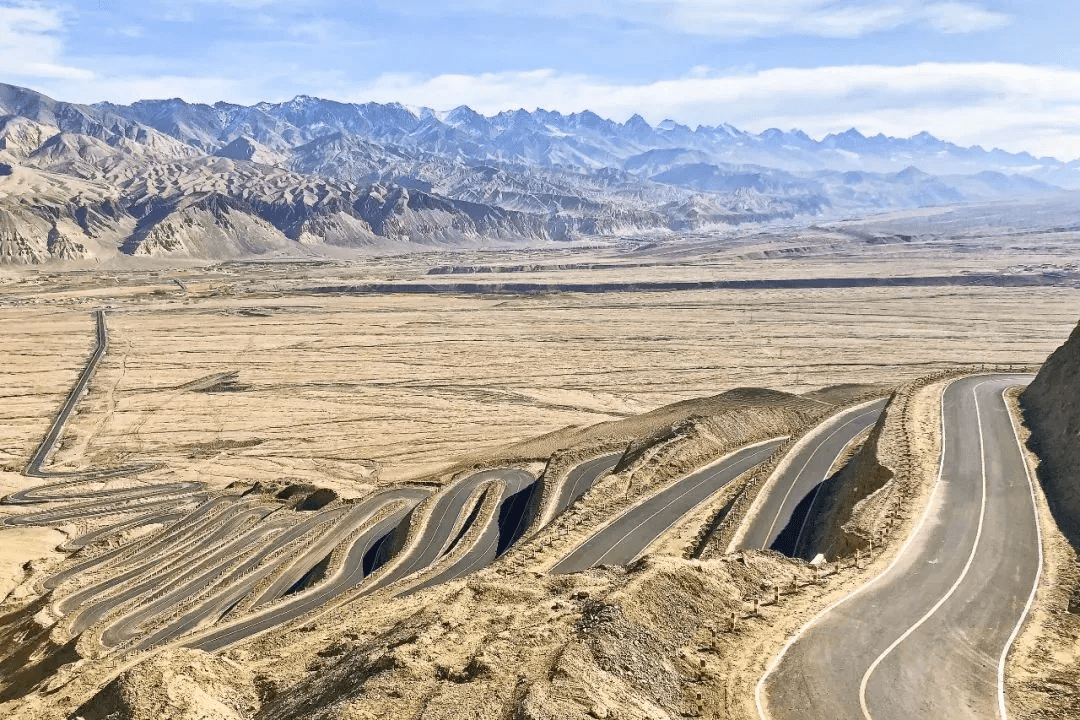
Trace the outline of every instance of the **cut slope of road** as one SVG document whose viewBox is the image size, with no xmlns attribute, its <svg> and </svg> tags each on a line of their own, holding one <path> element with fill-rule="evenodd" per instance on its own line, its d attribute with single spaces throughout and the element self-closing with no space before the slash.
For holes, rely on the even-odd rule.
<svg viewBox="0 0 1080 720">
<path fill-rule="evenodd" d="M 942 400 L 942 453 L 939 477 L 921 521 L 892 565 L 877 578 L 821 614 L 807 625 L 772 665 L 756 689 L 760 715 L 774 720 L 860 718 L 879 720 L 909 720 L 917 718 L 984 719 L 1005 717 L 1003 674 L 1006 655 L 1031 605 L 1041 566 L 1041 547 L 1032 484 L 1003 394 L 1008 387 L 1029 382 L 1030 376 L 995 375 L 963 378 L 948 385 Z"/>
<path fill-rule="evenodd" d="M 496 469 L 476 473 L 461 481 L 437 498 L 435 504 L 418 538 L 397 562 L 377 579 L 368 592 L 372 592 L 428 568 L 446 553 L 451 551 L 459 538 L 452 537 L 453 530 L 468 531 L 458 521 L 469 509 L 467 503 L 477 490 L 485 485 L 499 485 L 503 494 L 501 502 L 514 492 L 535 481 L 533 476 L 521 470 L 507 469 Z M 513 488 L 513 492 L 505 492 L 509 488 Z"/>
<path fill-rule="evenodd" d="M 601 476 L 612 470 L 617 464 L 623 453 L 619 452 L 598 457 L 584 462 L 574 467 L 569 471 L 565 480 L 558 490 L 549 515 L 549 519 L 555 518 L 589 490 Z"/>
<path fill-rule="evenodd" d="M 760 493 L 758 506 L 747 519 L 743 536 L 733 544 L 740 549 L 775 549 L 791 556 L 798 544 L 798 536 L 789 548 L 772 547 L 794 517 L 796 523 L 803 522 L 809 515 L 810 507 L 795 518 L 796 509 L 805 498 L 816 492 L 838 459 L 853 440 L 877 422 L 888 400 L 880 399 L 839 413 L 821 424 L 795 448 L 791 455 Z"/>
<path fill-rule="evenodd" d="M 365 503 L 374 510 L 385 508 L 384 516 L 368 525 L 355 539 L 345 555 L 340 568 L 330 577 L 306 591 L 288 597 L 263 611 L 199 637 L 186 644 L 190 647 L 212 652 L 301 617 L 322 607 L 336 598 L 363 583 L 367 576 L 364 565 L 364 556 L 385 536 L 396 529 L 426 494 L 424 490 L 405 488 L 381 493 Z M 169 635 L 174 637 L 181 632 L 181 628 L 173 628 Z M 154 640 L 165 640 L 160 636 L 154 636 Z"/>
<path fill-rule="evenodd" d="M 551 572 L 558 573 L 580 572 L 601 564 L 625 565 L 642 553 L 658 537 L 685 514 L 740 475 L 764 461 L 784 440 L 776 439 L 741 449 L 671 485 L 625 513 L 593 536 L 555 566 Z"/>
</svg>

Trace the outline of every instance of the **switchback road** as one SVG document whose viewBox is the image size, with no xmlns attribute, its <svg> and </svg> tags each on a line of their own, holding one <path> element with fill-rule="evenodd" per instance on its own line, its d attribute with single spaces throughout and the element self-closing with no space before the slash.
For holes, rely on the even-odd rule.
<svg viewBox="0 0 1080 720">
<path fill-rule="evenodd" d="M 748 518 L 744 535 L 733 544 L 739 549 L 775 549 L 792 556 L 798 544 L 801 531 L 794 532 L 794 542 L 785 548 L 773 547 L 780 535 L 795 517 L 795 522 L 802 524 L 812 508 L 806 507 L 798 518 L 795 510 L 811 493 L 815 494 L 835 463 L 854 439 L 876 423 L 888 400 L 881 399 L 854 407 L 829 418 L 796 446 L 782 468 L 771 478 L 759 495 L 758 507 Z"/>
<path fill-rule="evenodd" d="M 764 461 L 782 443 L 782 439 L 776 439 L 763 443 L 743 448 L 700 470 L 676 482 L 629 510 L 577 548 L 553 568 L 553 573 L 567 573 L 580 572 L 598 565 L 624 565 L 629 563 L 644 551 L 651 543 L 685 514 L 740 475 Z"/>
<path fill-rule="evenodd" d="M 822 613 L 801 630 L 757 685 L 757 698 L 760 717 L 776 720 L 855 718 L 882 720 L 1005 718 L 1004 661 L 1033 601 L 1042 562 L 1040 536 L 1031 478 L 1002 393 L 1008 387 L 1029 382 L 1031 376 L 983 375 L 953 381 L 944 392 L 941 421 L 943 446 L 939 475 L 923 517 L 892 565 L 877 578 Z"/>
</svg>

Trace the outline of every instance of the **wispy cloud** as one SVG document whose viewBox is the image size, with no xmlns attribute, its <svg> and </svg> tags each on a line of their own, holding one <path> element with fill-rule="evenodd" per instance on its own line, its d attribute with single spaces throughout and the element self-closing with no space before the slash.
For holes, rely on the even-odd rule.
<svg viewBox="0 0 1080 720">
<path fill-rule="evenodd" d="M 50 78 L 82 80 L 92 78 L 93 72 L 66 64 L 61 60 L 63 45 L 58 31 L 62 30 L 63 20 L 58 10 L 38 3 L 18 2 L 0 4 L 0 65 L 6 75 L 22 78 Z"/>
<path fill-rule="evenodd" d="M 777 67 L 721 69 L 702 66 L 658 80 L 633 74 L 611 77 L 611 63 L 634 52 L 632 31 L 623 46 L 609 48 L 598 70 L 592 57 L 554 69 L 508 71 L 503 42 L 481 48 L 473 56 L 460 46 L 462 32 L 486 13 L 516 21 L 488 26 L 487 31 L 544 24 L 516 22 L 525 14 L 567 18 L 584 15 L 626 23 L 722 37 L 748 37 L 802 33 L 842 38 L 860 36 L 894 27 L 907 27 L 905 39 L 936 38 L 937 44 L 964 46 L 943 33 L 974 33 L 1004 26 L 1011 19 L 979 1 L 919 0 L 758 0 L 754 2 L 723 0 L 553 0 L 528 6 L 503 0 L 452 0 L 425 20 L 435 34 L 422 54 L 415 52 L 416 35 L 384 36 L 402 14 L 432 8 L 428 0 L 369 0 L 374 11 L 391 13 L 369 27 L 306 11 L 282 19 L 297 8 L 314 8 L 325 0 L 300 0 L 278 9 L 279 0 L 227 0 L 247 25 L 244 33 L 220 32 L 201 14 L 196 35 L 147 13 L 125 13 L 126 26 L 107 13 L 94 15 L 100 35 L 129 25 L 136 40 L 117 50 L 128 37 L 114 34 L 110 43 L 70 34 L 78 12 L 68 5 L 0 0 L 0 80 L 31 86 L 59 98 L 78 102 L 173 97 L 202 102 L 280 100 L 302 93 L 344 100 L 398 102 L 447 109 L 465 103 L 483 112 L 540 107 L 570 112 L 588 109 L 619 120 L 639 112 L 655 123 L 667 117 L 692 125 L 726 122 L 751 130 L 798 127 L 816 136 L 854 126 L 865 132 L 910 135 L 925 129 L 956 142 L 1029 150 L 1071 159 L 1080 153 L 1080 70 L 1014 62 L 947 62 L 889 65 L 875 43 L 834 41 L 826 45 L 858 48 L 850 65 L 846 50 L 815 62 L 799 49 L 820 44 L 786 39 L 762 42 L 763 46 L 791 48 L 772 57 Z M 520 67 L 544 68 L 567 57 L 546 45 L 540 53 L 515 59 Z M 466 72 L 440 72 L 451 49 L 463 56 Z M 182 12 L 208 12 L 203 0 L 178 0 L 168 6 Z M 384 69 L 415 59 L 416 74 L 388 73 Z M 546 23 L 581 30 L 575 41 L 588 40 L 589 23 Z M 684 68 L 701 61 L 691 52 Z M 529 35 L 505 37 L 506 46 Z M 80 50 L 69 54 L 65 39 Z M 373 37 L 380 45 L 361 48 Z"/>
<path fill-rule="evenodd" d="M 591 76 L 562 74 L 551 70 L 470 75 L 450 74 L 429 77 L 389 74 L 361 86 L 337 85 L 324 88 L 325 93 L 354 100 L 396 101 L 445 109 L 465 103 L 486 114 L 517 107 L 557 109 L 566 112 L 588 109 L 621 120 L 638 111 L 655 123 L 667 117 L 691 124 L 715 124 L 726 122 L 748 129 L 797 128 L 819 135 L 856 126 L 865 132 L 907 136 L 925 130 L 958 142 L 1033 151 L 1074 159 L 1080 144 L 1080 70 L 1000 63 L 924 63 L 904 66 L 861 65 L 808 68 L 777 68 L 746 72 L 719 73 L 698 68 L 683 77 L 641 84 L 616 84 Z"/>
<path fill-rule="evenodd" d="M 663 11 L 662 17 L 680 30 L 690 33 L 737 37 L 790 35 L 812 35 L 842 38 L 852 38 L 904 26 L 924 23 L 941 32 L 952 33 L 972 33 L 1000 27 L 1009 23 L 1009 16 L 970 3 L 950 2 L 929 3 L 918 0 L 892 0 L 888 2 L 837 2 L 833 0 L 759 0 L 752 2 L 725 0 L 645 0 Z"/>
<path fill-rule="evenodd" d="M 761 0 L 757 2 L 704 2 L 693 0 L 646 0 L 661 11 L 661 18 L 676 29 L 689 33 L 727 37 L 746 37 L 788 35 L 815 35 L 833 37 L 857 37 L 873 32 L 896 27 L 917 20 L 911 8 L 899 3 L 872 4 L 827 2 L 823 0 Z"/>
<path fill-rule="evenodd" d="M 1003 27 L 1011 23 L 1011 18 L 1007 15 L 969 4 L 957 2 L 944 2 L 928 6 L 924 11 L 926 19 L 932 27 L 941 32 L 951 34 L 963 34 L 974 33 Z"/>
<path fill-rule="evenodd" d="M 662 27 L 684 33 L 730 39 L 761 37 L 806 36 L 854 38 L 901 27 L 922 25 L 943 33 L 974 33 L 1001 27 L 1011 22 L 1008 15 L 987 9 L 982 2 L 937 2 L 929 0 L 625 0 L 618 2 L 595 0 L 549 0 L 543 3 L 524 4 L 513 0 L 454 0 L 444 7 L 444 12 L 498 13 L 521 16 L 578 17 L 597 16 Z M 425 0 L 383 0 L 385 7 L 397 7 L 404 13 L 420 10 L 433 11 Z"/>
</svg>

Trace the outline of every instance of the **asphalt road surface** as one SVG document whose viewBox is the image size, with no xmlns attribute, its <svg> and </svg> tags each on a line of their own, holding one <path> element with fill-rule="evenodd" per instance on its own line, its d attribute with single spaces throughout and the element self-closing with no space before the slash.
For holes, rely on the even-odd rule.
<svg viewBox="0 0 1080 720">
<path fill-rule="evenodd" d="M 658 537 L 684 515 L 734 479 L 764 461 L 784 441 L 776 439 L 765 443 L 744 448 L 729 455 L 717 463 L 698 471 L 671 485 L 625 513 L 576 549 L 553 568 L 553 573 L 567 573 L 580 572 L 599 565 L 626 565 L 640 555 Z"/>
<path fill-rule="evenodd" d="M 556 495 L 551 516 L 556 517 L 589 490 L 601 476 L 612 470 L 617 464 L 623 453 L 617 452 L 589 460 L 571 469 Z"/>
<path fill-rule="evenodd" d="M 775 720 L 857 718 L 884 720 L 1005 718 L 1003 683 L 1005 657 L 1030 608 L 1041 567 L 1040 537 L 1031 480 L 1001 392 L 1010 386 L 1029 383 L 1030 376 L 981 376 L 959 379 L 948 386 L 942 403 L 943 449 L 940 476 L 923 517 L 893 565 L 878 577 L 810 622 L 773 664 L 756 688 L 760 715 Z"/>
<path fill-rule="evenodd" d="M 44 582 L 55 594 L 54 609 L 69 614 L 68 631 L 73 635 L 100 625 L 103 645 L 147 647 L 177 638 L 226 617 L 232 611 L 249 616 L 200 641 L 200 647 L 220 647 L 308 613 L 366 581 L 365 556 L 406 520 L 415 506 L 431 494 L 427 489 L 403 487 L 378 494 L 357 505 L 314 513 L 311 517 L 273 514 L 274 506 L 232 496 L 210 499 L 203 483 L 183 482 L 102 489 L 99 481 L 154 469 L 150 464 L 99 470 L 53 472 L 42 470 L 107 350 L 108 335 L 104 311 L 96 311 L 96 346 L 27 466 L 26 475 L 55 481 L 10 494 L 4 501 L 12 505 L 48 504 L 48 508 L 3 519 L 8 526 L 50 525 L 128 515 L 68 543 L 67 549 L 78 550 L 115 533 L 150 525 L 163 525 L 157 532 L 72 565 Z M 420 535 L 365 593 L 402 580 L 407 592 L 465 575 L 491 562 L 535 518 L 527 493 L 536 490 L 535 478 L 521 470 L 499 469 L 477 473 L 441 493 Z M 459 544 L 480 512 L 474 491 L 498 492 L 500 513 L 488 518 L 477 537 L 436 575 L 409 589 L 408 578 L 442 562 Z M 575 467 L 557 497 L 562 509 L 584 493 L 618 456 Z M 309 573 L 339 547 L 344 553 L 344 562 L 333 575 L 305 588 Z M 98 576 L 80 586 L 77 581 L 89 573 Z"/>
<path fill-rule="evenodd" d="M 472 544 L 468 550 L 461 554 L 447 567 L 437 574 L 402 592 L 402 595 L 412 594 L 426 588 L 468 575 L 488 565 L 497 558 L 503 529 L 498 521 L 501 513 L 497 510 L 485 525 L 480 535 Z M 530 475 L 518 470 L 501 471 L 500 495 L 496 506 L 501 509 L 513 496 L 528 490 L 537 480 Z M 515 527 L 506 529 L 513 536 L 519 536 L 531 522 L 532 518 L 523 513 L 516 518 Z"/>
<path fill-rule="evenodd" d="M 64 612 L 78 611 L 70 625 L 72 634 L 76 634 L 100 620 L 125 603 L 162 590 L 189 573 L 203 569 L 204 563 L 211 562 L 223 551 L 222 545 L 242 531 L 246 532 L 269 514 L 269 509 L 252 509 L 238 514 L 188 552 L 174 556 L 167 562 L 156 559 L 127 572 L 112 576 L 101 582 L 65 598 L 58 606 Z M 93 598 L 101 598 L 91 603 Z"/>
<path fill-rule="evenodd" d="M 369 502 L 381 504 L 390 511 L 359 534 L 350 547 L 339 570 L 322 582 L 303 592 L 287 596 L 264 611 L 241 621 L 229 624 L 186 644 L 190 647 L 210 652 L 222 649 L 234 643 L 301 617 L 322 607 L 342 594 L 360 585 L 366 578 L 363 560 L 368 551 L 380 540 L 398 526 L 426 493 L 416 488 L 384 492 Z"/>
<path fill-rule="evenodd" d="M 26 476 L 43 478 L 60 477 L 79 477 L 78 482 L 83 482 L 90 476 L 99 479 L 131 474 L 151 469 L 154 465 L 143 465 L 95 471 L 71 473 L 42 471 L 41 467 L 48 457 L 63 431 L 67 421 L 87 387 L 108 346 L 108 336 L 104 310 L 98 310 L 94 313 L 96 324 L 96 338 L 95 348 L 42 441 L 31 458 L 24 472 Z M 12 497 L 32 497 L 34 488 L 24 493 L 16 493 Z M 8 502 L 24 502 L 33 500 L 18 500 L 9 498 Z"/>
<path fill-rule="evenodd" d="M 171 517 L 178 510 L 205 499 L 204 484 L 199 482 L 182 482 L 113 489 L 95 489 L 87 487 L 87 483 L 97 483 L 106 479 L 132 475 L 155 469 L 155 464 L 141 464 L 118 468 L 77 471 L 47 471 L 42 468 L 62 434 L 67 422 L 87 387 L 108 347 L 108 334 L 104 310 L 94 312 L 96 324 L 95 348 L 42 440 L 27 464 L 24 474 L 29 477 L 62 480 L 50 484 L 31 487 L 8 495 L 3 502 L 8 505 L 23 505 L 62 502 L 62 507 L 8 517 L 0 521 L 1 526 L 54 526 L 81 519 L 90 519 L 128 513 L 156 511 L 161 518 Z M 72 499 L 86 502 L 71 504 Z M 78 549 L 76 542 L 72 547 Z"/>
<path fill-rule="evenodd" d="M 486 483 L 501 493 L 500 505 L 511 495 L 531 484 L 537 479 L 524 471 L 513 469 L 497 469 L 476 473 L 457 483 L 439 497 L 417 540 L 412 543 L 399 562 L 378 578 L 369 591 L 373 592 L 428 568 L 444 555 L 453 550 L 463 528 L 459 522 L 462 516 L 475 510 L 474 505 L 467 503 L 474 492 Z M 441 581 L 452 579 L 481 566 L 479 560 L 474 566 L 460 557 L 446 573 L 440 574 Z M 497 542 L 497 512 L 489 523 L 480 541 L 473 544 L 473 550 L 483 555 L 487 553 L 487 544 L 493 527 Z M 459 535 L 452 537 L 455 528 L 459 530 Z M 493 550 L 487 562 L 494 558 Z"/>
<path fill-rule="evenodd" d="M 792 520 L 797 507 L 811 493 L 815 494 L 823 481 L 829 476 L 830 470 L 852 440 L 876 423 L 888 401 L 886 397 L 870 404 L 864 404 L 837 414 L 819 425 L 805 443 L 792 454 L 784 469 L 768 484 L 760 496 L 764 502 L 748 522 L 744 536 L 737 544 L 739 549 L 769 549 Z M 795 522 L 803 523 L 812 509 L 812 504 Z M 792 551 L 798 547 L 801 531 L 796 536 Z"/>
</svg>

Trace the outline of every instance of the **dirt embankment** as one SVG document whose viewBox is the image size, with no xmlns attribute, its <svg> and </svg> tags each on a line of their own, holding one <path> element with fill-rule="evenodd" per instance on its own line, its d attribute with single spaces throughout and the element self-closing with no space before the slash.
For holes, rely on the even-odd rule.
<svg viewBox="0 0 1080 720">
<path fill-rule="evenodd" d="M 1070 612 L 1072 592 L 1080 582 L 1080 568 L 1077 551 L 1058 528 L 1048 506 L 1046 492 L 1036 482 L 1035 495 L 1040 521 L 1044 559 L 1043 572 L 1032 613 L 1009 656 L 1006 671 L 1006 695 L 1011 716 L 1020 720 L 1036 720 L 1080 717 L 1080 647 L 1076 644 L 1080 634 L 1080 614 Z M 1020 425 L 1019 389 L 1012 389 L 1006 396 L 1014 416 L 1014 424 L 1022 443 L 1030 444 L 1031 434 L 1029 429 Z M 1039 460 L 1032 452 L 1026 452 L 1030 477 L 1037 476 Z"/>
<path fill-rule="evenodd" d="M 214 717 L 271 720 L 414 717 L 429 720 L 484 719 L 618 718 L 625 720 L 717 715 L 726 703 L 726 689 L 718 670 L 726 657 L 742 651 L 742 627 L 748 620 L 746 599 L 797 575 L 805 586 L 811 574 L 793 562 L 773 555 L 744 563 L 729 559 L 705 562 L 666 558 L 649 559 L 628 570 L 597 570 L 574 576 L 535 576 L 508 583 L 492 567 L 464 581 L 437 588 L 426 598 L 383 606 L 362 616 L 356 607 L 339 608 L 319 629 L 308 627 L 249 651 L 233 651 L 220 660 L 186 650 L 168 651 L 122 674 L 79 709 L 88 718 L 120 717 L 129 720 Z M 730 615 L 738 615 L 739 631 L 730 633 Z M 143 696 L 135 692 L 142 682 L 148 690 Z"/>
<path fill-rule="evenodd" d="M 833 474 L 822 485 L 796 554 L 808 558 L 820 553 L 830 560 L 868 549 L 871 543 L 879 544 L 909 498 L 918 495 L 922 476 L 911 466 L 915 451 L 912 445 L 916 437 L 931 437 L 940 430 L 926 425 L 926 417 L 916 411 L 915 398 L 923 389 L 948 377 L 967 373 L 959 370 L 925 377 L 906 384 L 896 390 L 878 421 L 861 447 Z"/>
<path fill-rule="evenodd" d="M 802 540 L 793 552 L 798 557 L 811 558 L 820 552 L 828 559 L 853 554 L 856 549 L 864 550 L 874 538 L 872 529 L 868 534 L 864 528 L 879 526 L 864 521 L 874 503 L 870 499 L 895 477 L 894 471 L 882 463 L 880 453 L 890 428 L 886 430 L 891 415 L 895 424 L 900 414 L 897 399 L 899 394 L 894 394 L 881 417 L 871 430 L 867 439 L 855 453 L 841 468 L 822 483 L 813 512 L 807 520 Z"/>
<path fill-rule="evenodd" d="M 625 450 L 624 462 L 618 472 L 601 480 L 569 511 L 546 528 L 538 528 L 490 568 L 469 581 L 432 588 L 413 597 L 391 600 L 387 593 L 347 603 L 298 627 L 269 634 L 252 656 L 239 649 L 234 657 L 245 667 L 258 667 L 260 657 L 279 657 L 273 668 L 265 667 L 266 686 L 285 692 L 296 682 L 305 692 L 324 680 L 317 678 L 340 653 L 342 633 L 351 633 L 359 644 L 386 643 L 409 617 L 423 618 L 430 642 L 421 643 L 432 665 L 413 680 L 414 671 L 390 673 L 392 684 L 413 683 L 420 691 L 417 697 L 386 706 L 389 715 L 421 709 L 431 717 L 461 717 L 451 691 L 471 678 L 497 677 L 492 687 L 509 687 L 508 692 L 474 701 L 472 707 L 543 707 L 561 691 L 536 690 L 548 699 L 527 701 L 516 694 L 517 674 L 504 684 L 503 672 L 523 673 L 530 683 L 548 677 L 586 608 L 582 602 L 622 591 L 653 563 L 639 563 L 635 572 L 599 571 L 568 580 L 548 579 L 537 572 L 547 569 L 608 520 L 675 479 L 743 445 L 794 432 L 816 422 L 836 408 L 825 400 L 761 389 L 743 388 L 712 397 L 677 403 L 640 416 L 584 428 L 571 428 L 493 452 L 489 457 L 456 469 L 463 473 L 517 463 L 539 472 L 541 459 L 549 459 L 545 481 L 555 487 L 575 461 L 599 452 Z M 630 685 L 616 691 L 618 683 L 602 673 L 583 690 L 574 685 L 568 707 L 582 694 L 590 700 L 579 709 L 641 707 L 640 717 L 675 716 L 684 710 L 686 683 L 665 658 L 688 641 L 683 635 L 654 642 L 651 634 L 668 632 L 650 622 L 624 631 L 643 643 L 638 677 L 623 680 Z M 69 667 L 58 682 L 68 697 L 29 695 L 1 709 L 16 717 L 65 716 L 115 676 L 117 663 L 104 659 Z M 708 606 L 711 597 L 730 596 L 733 609 L 771 583 L 736 581 L 723 564 L 704 566 L 677 561 L 675 575 L 697 578 L 701 572 L 709 592 L 697 599 L 674 598 L 667 606 Z M 320 499 L 310 486 L 269 484 L 259 488 L 287 505 Z M 609 660 L 597 660 L 591 640 L 584 649 L 574 644 L 564 663 L 604 664 L 605 672 L 620 671 L 615 650 L 604 650 Z M 134 683 L 131 675 L 89 707 L 116 708 L 121 717 L 143 717 L 124 699 L 121 685 Z M 349 704 L 361 716 L 374 707 L 374 717 L 383 717 L 383 699 L 364 691 Z M 483 648 L 498 647 L 507 632 L 507 660 L 490 663 L 500 670 L 484 670 Z M 266 702 L 268 717 L 288 717 L 290 697 Z M 779 564 L 774 581 L 789 583 L 794 566 L 776 557 L 766 564 Z M 34 676 L 18 684 L 25 691 L 45 678 Z M 377 657 L 370 672 L 380 675 L 387 671 Z M 717 617 L 728 611 L 722 602 L 708 611 Z M 653 600 L 622 594 L 636 606 Z M 79 658 L 59 655 L 57 663 L 75 663 Z M 680 592 L 657 584 L 652 589 L 668 594 Z M 479 685 L 468 685 L 459 691 L 471 695 Z M 566 677 L 577 677 L 577 669 L 566 669 Z M 602 611 L 619 617 L 621 608 Z M 435 630 L 447 622 L 453 631 Z M 437 692 L 443 701 L 425 699 Z M 431 476 L 435 485 L 447 477 Z M 601 577 L 602 591 L 592 589 Z M 48 670 L 40 660 L 31 666 Z"/>
<path fill-rule="evenodd" d="M 1031 431 L 1029 445 L 1040 459 L 1038 476 L 1046 494 L 1048 504 L 1058 526 L 1074 548 L 1080 549 L 1080 324 L 1066 342 L 1048 358 L 1034 380 L 1020 398 L 1025 420 Z"/>
<path fill-rule="evenodd" d="M 1025 392 L 1011 395 L 1009 402 L 1020 407 L 1027 427 L 1018 429 L 1021 439 L 1034 454 L 1028 454 L 1029 466 L 1039 481 L 1036 496 L 1041 522 L 1044 559 L 1043 575 L 1032 615 L 1010 656 L 1007 670 L 1009 707 L 1015 717 L 1029 719 L 1077 717 L 1080 712 L 1080 650 L 1076 644 L 1080 634 L 1080 398 L 1080 324 L 1062 346 L 1049 357 Z"/>
<path fill-rule="evenodd" d="M 232 662 L 200 651 L 177 649 L 165 655 L 153 657 L 121 674 L 75 712 L 75 716 L 88 720 L 182 720 L 247 720 L 258 707 L 258 695 L 251 673 Z"/>
</svg>

